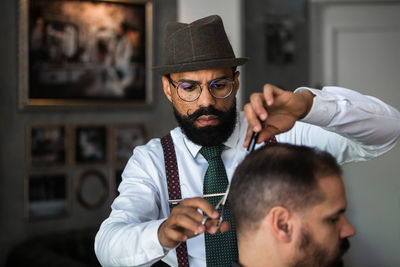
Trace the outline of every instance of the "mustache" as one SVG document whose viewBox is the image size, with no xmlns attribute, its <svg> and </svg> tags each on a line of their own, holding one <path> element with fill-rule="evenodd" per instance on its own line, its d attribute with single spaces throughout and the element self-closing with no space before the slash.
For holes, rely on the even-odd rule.
<svg viewBox="0 0 400 267">
<path fill-rule="evenodd" d="M 189 120 L 192 123 L 194 123 L 198 117 L 202 116 L 203 115 L 213 115 L 218 117 L 222 117 L 224 114 L 224 112 L 217 109 L 211 106 L 207 106 L 209 107 L 204 107 L 200 108 L 197 110 L 192 114 L 185 116 L 185 119 Z"/>
</svg>

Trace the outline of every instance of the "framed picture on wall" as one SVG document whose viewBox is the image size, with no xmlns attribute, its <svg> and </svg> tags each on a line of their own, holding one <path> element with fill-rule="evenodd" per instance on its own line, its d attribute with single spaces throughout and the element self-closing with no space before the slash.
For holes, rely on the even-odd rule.
<svg viewBox="0 0 400 267">
<path fill-rule="evenodd" d="M 108 197 L 109 191 L 109 184 L 105 175 L 101 171 L 93 169 L 83 172 L 81 176 L 80 176 L 76 185 L 76 190 L 77 198 L 80 204 L 84 207 L 88 209 L 98 208 L 103 205 L 106 201 Z"/>
<path fill-rule="evenodd" d="M 22 109 L 27 108 L 48 106 L 111 107 L 128 107 L 147 106 L 152 103 L 151 67 L 152 57 L 152 0 L 79 0 L 19 0 L 19 105 Z"/>
<path fill-rule="evenodd" d="M 56 173 L 52 174 L 47 172 L 40 174 L 29 174 L 25 180 L 25 217 L 29 219 L 44 218 L 49 218 L 62 216 L 68 214 L 69 205 L 68 184 L 68 180 L 65 174 Z"/>
<path fill-rule="evenodd" d="M 148 129 L 145 123 L 127 123 L 125 124 L 113 125 L 113 132 L 112 136 L 113 146 L 112 144 L 113 150 L 114 160 L 117 162 L 125 163 L 133 153 L 133 150 L 136 146 L 145 144 L 148 140 L 149 136 L 148 135 Z"/>
<path fill-rule="evenodd" d="M 44 166 L 48 167 L 54 165 L 61 165 L 66 163 L 67 154 L 66 149 L 66 144 L 67 140 L 66 135 L 66 129 L 64 125 L 46 124 L 39 124 L 37 125 L 28 125 L 27 130 L 27 161 L 28 165 L 33 167 Z"/>
<path fill-rule="evenodd" d="M 105 163 L 107 159 L 107 150 L 108 152 L 107 143 L 107 127 L 104 125 L 80 125 L 75 127 L 75 163 Z"/>
</svg>

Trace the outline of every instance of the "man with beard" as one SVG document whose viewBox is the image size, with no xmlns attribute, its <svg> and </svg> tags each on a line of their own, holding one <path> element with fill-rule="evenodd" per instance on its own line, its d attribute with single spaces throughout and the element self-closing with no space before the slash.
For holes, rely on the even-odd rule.
<svg viewBox="0 0 400 267">
<path fill-rule="evenodd" d="M 123 172 L 118 197 L 113 201 L 111 214 L 101 225 L 95 241 L 95 250 L 100 263 L 106 266 L 148 266 L 161 259 L 172 266 L 230 266 L 238 257 L 235 227 L 232 223 L 228 202 L 223 216 L 224 222 L 219 225 L 216 219 L 222 211 L 214 208 L 226 189 L 236 167 L 248 153 L 247 148 L 253 131 L 260 132 L 256 149 L 267 143 L 290 143 L 318 147 L 333 154 L 340 163 L 370 159 L 380 155 L 394 147 L 400 133 L 400 115 L 398 111 L 376 99 L 340 87 L 327 87 L 322 90 L 301 88 L 293 92 L 285 91 L 271 85 L 265 85 L 264 92 L 253 94 L 243 113 L 236 113 L 236 94 L 239 89 L 239 72 L 235 69 L 246 62 L 247 58 L 236 58 L 227 37 L 220 17 L 213 15 L 188 24 L 173 22 L 167 24 L 166 32 L 164 65 L 153 68 L 162 75 L 162 84 L 165 95 L 171 103 L 179 126 L 161 139 L 155 138 L 143 146 L 136 147 Z"/>
<path fill-rule="evenodd" d="M 341 170 L 335 159 L 328 153 L 307 147 L 287 144 L 277 144 L 266 146 L 250 154 L 237 168 L 232 179 L 229 196 L 229 201 L 238 236 L 240 257 L 238 262 L 233 266 L 294 267 L 306 266 L 321 267 L 334 267 L 343 266 L 342 256 L 349 249 L 349 242 L 347 238 L 355 235 L 355 229 L 349 222 L 344 213 L 347 205 L 343 183 L 341 177 Z"/>
</svg>

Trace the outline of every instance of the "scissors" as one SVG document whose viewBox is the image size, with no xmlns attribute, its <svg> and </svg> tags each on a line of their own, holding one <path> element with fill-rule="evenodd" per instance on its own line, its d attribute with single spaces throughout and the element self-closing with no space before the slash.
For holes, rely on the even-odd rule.
<svg viewBox="0 0 400 267">
<path fill-rule="evenodd" d="M 202 196 L 204 198 L 210 197 L 223 196 L 226 194 L 224 193 L 215 193 L 211 194 L 207 194 Z M 180 203 L 183 199 L 174 199 L 172 200 L 168 200 L 169 204 L 172 205 L 176 205 Z"/>
<path fill-rule="evenodd" d="M 223 196 L 220 200 L 215 207 L 216 211 L 217 210 L 221 207 L 221 210 L 220 215 L 218 221 L 217 228 L 219 228 L 221 223 L 223 222 L 223 219 L 225 210 L 225 206 L 228 195 L 229 193 L 230 185 L 229 183 L 226 191 Z M 203 226 L 209 218 L 207 214 L 203 217 L 202 224 Z"/>
</svg>

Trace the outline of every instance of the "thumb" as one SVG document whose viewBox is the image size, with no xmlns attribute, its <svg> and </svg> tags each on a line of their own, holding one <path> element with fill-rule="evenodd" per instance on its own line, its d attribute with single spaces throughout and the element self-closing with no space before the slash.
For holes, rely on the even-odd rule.
<svg viewBox="0 0 400 267">
<path fill-rule="evenodd" d="M 258 143 L 261 143 L 265 141 L 273 136 L 278 134 L 282 132 L 277 128 L 272 126 L 267 126 L 267 127 L 263 129 L 260 133 L 258 140 Z"/>
</svg>

